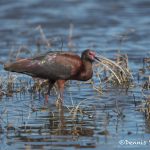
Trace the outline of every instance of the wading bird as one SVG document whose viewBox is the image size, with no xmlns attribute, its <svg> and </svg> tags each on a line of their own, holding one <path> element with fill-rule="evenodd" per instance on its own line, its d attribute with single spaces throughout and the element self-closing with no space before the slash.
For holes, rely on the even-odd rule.
<svg viewBox="0 0 150 150">
<path fill-rule="evenodd" d="M 95 59 L 99 59 L 95 56 L 95 52 L 89 49 L 88 49 L 84 51 L 83 51 L 80 58 L 78 55 L 70 52 L 50 52 L 45 55 L 34 57 L 33 58 L 21 59 L 13 63 L 8 63 L 4 65 L 4 69 L 8 71 L 21 73 L 29 75 L 33 77 L 36 77 L 44 79 L 48 79 L 49 83 L 48 94 L 56 81 L 57 85 L 58 83 L 58 87 L 60 95 L 61 100 L 63 101 L 63 94 L 65 82 L 68 80 L 86 81 L 92 78 L 93 72 L 92 67 L 92 63 Z"/>
</svg>

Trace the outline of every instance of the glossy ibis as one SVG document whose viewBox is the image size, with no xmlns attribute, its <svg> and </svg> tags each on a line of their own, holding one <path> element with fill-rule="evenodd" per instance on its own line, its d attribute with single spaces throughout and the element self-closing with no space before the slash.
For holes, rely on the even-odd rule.
<svg viewBox="0 0 150 150">
<path fill-rule="evenodd" d="M 46 79 L 50 80 L 49 81 L 49 85 L 48 94 L 56 81 L 57 82 L 61 99 L 63 100 L 63 95 L 64 85 L 67 80 L 75 80 L 84 81 L 89 80 L 92 76 L 93 72 L 92 67 L 92 63 L 95 59 L 99 59 L 95 56 L 95 52 L 89 49 L 83 51 L 80 58 L 78 55 L 70 52 L 50 52 L 44 55 L 31 58 L 17 60 L 16 62 L 12 63 L 8 63 L 4 65 L 4 69 L 8 71 L 16 72 L 26 74 L 31 76 Z"/>
</svg>

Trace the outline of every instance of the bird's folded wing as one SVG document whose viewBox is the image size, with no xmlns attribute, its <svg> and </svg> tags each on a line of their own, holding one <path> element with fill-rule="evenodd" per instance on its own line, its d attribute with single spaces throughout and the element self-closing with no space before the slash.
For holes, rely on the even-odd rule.
<svg viewBox="0 0 150 150">
<path fill-rule="evenodd" d="M 44 56 L 40 56 L 29 59 L 22 59 L 15 62 L 14 63 L 6 64 L 4 66 L 5 69 L 11 71 L 22 73 L 37 77 L 50 79 L 54 80 L 61 79 L 67 79 L 78 72 L 77 63 L 72 59 L 72 55 L 63 53 L 64 54 L 52 53 L 51 53 Z M 78 56 L 75 60 L 79 60 Z M 75 67 L 77 68 L 75 71 Z"/>
</svg>

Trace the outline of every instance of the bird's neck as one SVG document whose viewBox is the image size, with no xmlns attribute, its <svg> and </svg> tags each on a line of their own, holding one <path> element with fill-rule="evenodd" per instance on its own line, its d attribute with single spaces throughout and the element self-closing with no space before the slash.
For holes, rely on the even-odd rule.
<svg viewBox="0 0 150 150">
<path fill-rule="evenodd" d="M 83 69 L 80 74 L 80 80 L 84 81 L 89 80 L 92 76 L 93 75 L 92 64 L 90 61 L 84 60 L 83 61 Z"/>
</svg>

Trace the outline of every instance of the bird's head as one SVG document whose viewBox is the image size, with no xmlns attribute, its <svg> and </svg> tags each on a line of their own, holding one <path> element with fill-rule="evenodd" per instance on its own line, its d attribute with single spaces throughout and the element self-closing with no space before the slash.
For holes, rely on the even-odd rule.
<svg viewBox="0 0 150 150">
<path fill-rule="evenodd" d="M 91 62 L 93 62 L 95 59 L 98 60 L 97 56 L 96 58 L 96 53 L 92 50 L 88 49 L 84 51 L 83 50 L 81 57 L 82 60 L 87 60 Z"/>
</svg>

